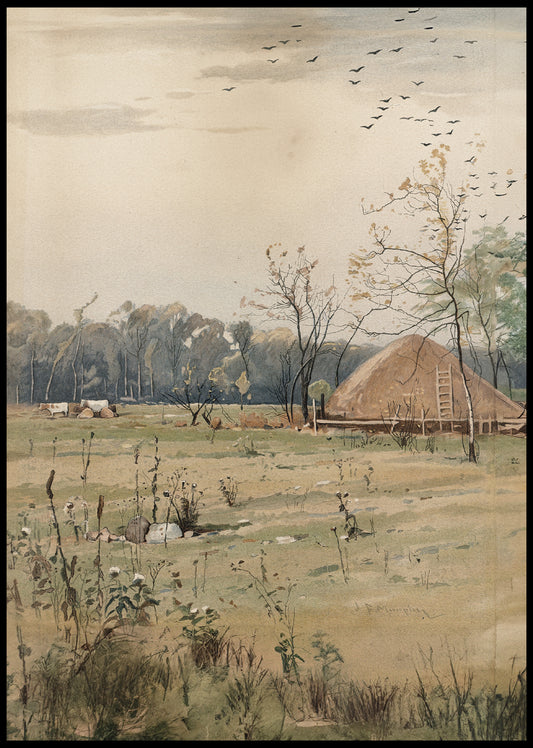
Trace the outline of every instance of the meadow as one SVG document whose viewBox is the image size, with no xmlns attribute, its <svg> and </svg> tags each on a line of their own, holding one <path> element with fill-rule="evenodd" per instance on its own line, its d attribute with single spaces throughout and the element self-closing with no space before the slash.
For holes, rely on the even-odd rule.
<svg viewBox="0 0 533 748">
<path fill-rule="evenodd" d="M 497 435 L 478 436 L 478 464 L 467 462 L 460 436 L 442 435 L 421 439 L 405 451 L 388 435 L 266 427 L 281 420 L 270 406 L 220 409 L 222 428 L 179 426 L 187 415 L 168 405 L 119 405 L 117 419 L 50 418 L 27 406 L 7 407 L 7 604 L 8 740 L 384 739 L 388 740 L 525 739 L 526 438 Z M 123 538 L 128 522 L 140 513 L 151 522 L 176 522 L 179 515 L 187 536 L 159 543 L 133 543 Z"/>
</svg>

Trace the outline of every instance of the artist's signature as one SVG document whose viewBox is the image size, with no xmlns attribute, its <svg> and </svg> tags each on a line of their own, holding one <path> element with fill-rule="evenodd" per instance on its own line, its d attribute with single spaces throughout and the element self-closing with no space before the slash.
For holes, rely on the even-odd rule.
<svg viewBox="0 0 533 748">
<path fill-rule="evenodd" d="M 441 616 L 445 614 L 438 614 L 430 615 L 425 609 L 418 607 L 409 605 L 404 607 L 391 607 L 386 605 L 365 603 L 363 605 L 359 605 L 356 601 L 354 604 L 357 611 L 366 612 L 369 614 L 390 613 L 399 613 L 407 616 L 412 615 L 422 615 L 423 618 L 433 619 Z"/>
</svg>

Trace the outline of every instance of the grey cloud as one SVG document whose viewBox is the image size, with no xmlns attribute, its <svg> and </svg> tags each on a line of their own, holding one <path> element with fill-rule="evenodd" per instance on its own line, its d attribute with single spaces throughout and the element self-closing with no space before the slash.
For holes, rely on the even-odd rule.
<svg viewBox="0 0 533 748">
<path fill-rule="evenodd" d="M 238 134 L 248 132 L 266 130 L 270 128 L 266 128 L 257 126 L 243 127 L 226 127 L 204 128 L 197 128 L 200 130 L 214 133 L 229 134 Z"/>
<path fill-rule="evenodd" d="M 10 114 L 7 119 L 13 124 L 37 135 L 58 136 L 72 136 L 85 135 L 100 136 L 166 129 L 167 125 L 157 124 L 148 124 L 142 120 L 155 110 L 140 109 L 124 105 L 102 105 L 98 106 L 83 107 L 60 110 L 32 110 Z"/>
<path fill-rule="evenodd" d="M 200 74 L 200 78 L 221 78 L 230 80 L 234 82 L 243 81 L 270 80 L 273 81 L 287 81 L 302 78 L 310 72 L 301 65 L 294 63 L 280 61 L 273 64 L 264 60 L 245 63 L 236 66 L 216 65 L 201 69 Z"/>
<path fill-rule="evenodd" d="M 186 91 L 171 91 L 166 93 L 166 97 L 168 98 L 181 99 L 185 99 L 195 96 L 194 92 Z"/>
</svg>

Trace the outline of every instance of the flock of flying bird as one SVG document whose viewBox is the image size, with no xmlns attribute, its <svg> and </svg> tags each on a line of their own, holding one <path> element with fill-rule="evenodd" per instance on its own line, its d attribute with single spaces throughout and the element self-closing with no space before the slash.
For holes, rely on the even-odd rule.
<svg viewBox="0 0 533 748">
<path fill-rule="evenodd" d="M 426 148 L 444 144 L 447 138 L 454 136 L 456 125 L 461 124 L 459 119 L 441 120 L 437 123 L 430 115 L 437 115 L 442 105 L 438 105 L 427 111 L 427 116 L 402 115 L 398 119 L 412 123 L 427 123 L 423 132 L 427 133 L 420 145 Z M 381 119 L 406 101 L 412 99 L 412 94 L 392 94 L 378 101 L 376 108 L 379 111 L 369 117 L 375 122 L 360 125 L 361 128 L 369 131 L 377 125 Z M 505 197 L 517 180 L 504 177 L 502 181 L 493 180 L 490 188 L 495 197 Z M 363 63 L 347 71 L 356 74 L 347 81 L 354 87 L 364 84 L 364 73 L 358 79 L 353 79 L 368 67 Z M 369 51 L 365 54 L 376 57 L 382 53 L 387 54 L 400 55 L 406 47 L 401 45 L 388 50 L 381 48 Z M 393 19 L 395 23 L 408 22 L 408 26 L 413 29 L 409 16 L 418 19 L 421 8 L 407 10 L 405 17 Z M 265 45 L 261 49 L 269 52 L 277 48 L 277 44 L 286 45 L 292 40 L 286 39 L 273 44 Z M 484 195 L 478 191 L 480 186 L 467 184 L 467 188 L 473 196 L 480 198 Z M 425 84 L 425 80 L 411 80 L 410 85 L 414 86 L 413 93 L 421 86 Z M 424 32 L 434 31 L 435 25 L 414 27 Z M 431 23 L 438 19 L 438 15 L 423 19 L 422 23 Z M 472 165 L 476 163 L 478 157 L 474 155 L 464 161 Z M 479 42 L 475 39 L 468 39 L 463 42 L 472 47 Z M 279 57 L 265 59 L 268 63 L 275 64 L 281 61 Z M 469 179 L 479 180 L 479 173 L 469 173 Z M 438 36 L 427 40 L 429 44 L 437 44 L 439 40 Z M 315 63 L 319 57 L 318 53 L 305 63 Z M 461 60 L 468 56 L 461 54 L 453 54 L 452 57 Z M 232 86 L 222 89 L 229 93 L 237 87 Z M 486 174 L 492 177 L 498 176 L 497 172 L 491 171 Z M 292 24 L 293 29 L 301 28 L 303 24 Z M 484 220 L 487 215 L 486 211 L 478 215 Z M 523 213 L 518 220 L 523 220 L 527 217 Z M 474 141 L 467 141 L 465 145 L 473 145 Z M 465 197 L 467 193 L 459 193 L 458 197 Z M 510 216 L 507 216 L 499 223 L 503 224 Z M 295 43 L 300 43 L 303 39 L 294 39 Z M 438 142 L 433 138 L 439 138 Z"/>
</svg>

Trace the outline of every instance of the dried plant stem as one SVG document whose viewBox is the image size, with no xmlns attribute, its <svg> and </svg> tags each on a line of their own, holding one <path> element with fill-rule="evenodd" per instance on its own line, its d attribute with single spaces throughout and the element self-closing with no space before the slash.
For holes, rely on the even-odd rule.
<svg viewBox="0 0 533 748">
<path fill-rule="evenodd" d="M 76 637 L 73 650 L 77 650 L 79 638 L 79 621 L 75 607 L 76 595 L 76 590 L 71 586 L 70 581 L 74 566 L 76 557 L 73 558 L 70 569 L 63 551 L 60 531 L 53 500 L 53 493 L 51 488 L 55 475 L 55 470 L 52 469 L 46 484 L 46 492 L 49 499 L 55 529 L 57 538 L 57 550 L 61 558 L 63 570 L 63 576 L 66 587 L 65 614 L 66 621 L 66 611 L 69 604 L 71 605 L 71 616 L 74 620 L 76 628 Z"/>
<path fill-rule="evenodd" d="M 333 532 L 336 538 L 339 555 L 340 560 L 341 564 L 342 573 L 343 573 L 344 582 L 347 583 L 347 577 L 343 559 L 342 552 L 340 546 L 339 539 L 337 533 L 336 527 L 332 527 L 331 529 Z"/>
</svg>

